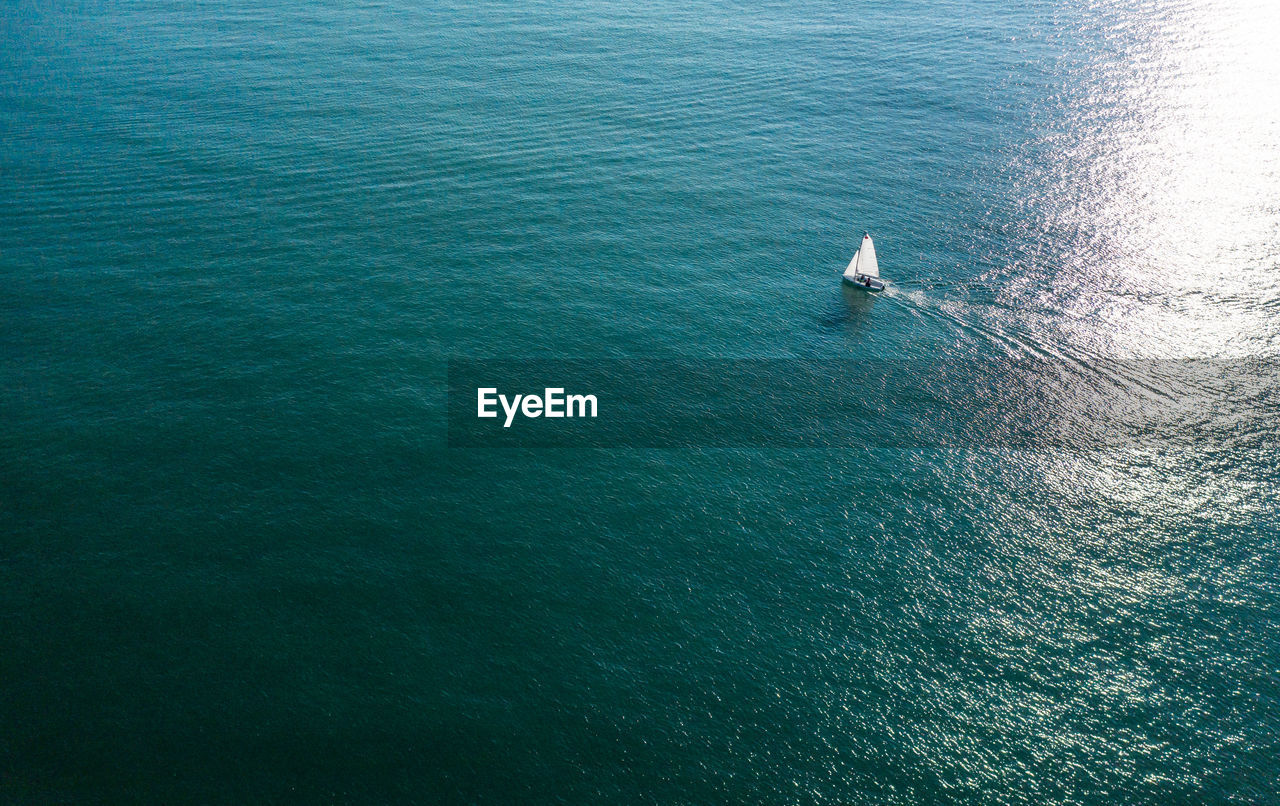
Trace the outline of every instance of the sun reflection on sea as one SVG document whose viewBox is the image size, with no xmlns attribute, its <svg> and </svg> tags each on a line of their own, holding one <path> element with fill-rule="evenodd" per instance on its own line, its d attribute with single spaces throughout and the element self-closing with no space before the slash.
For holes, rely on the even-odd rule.
<svg viewBox="0 0 1280 806">
<path fill-rule="evenodd" d="M 1059 97 L 1065 112 L 1038 143 L 1041 153 L 1023 187 L 1039 243 L 1029 268 L 1044 279 L 1034 300 L 1016 299 L 1029 290 L 1011 284 L 1007 303 L 1045 305 L 1069 323 L 1066 334 L 1040 334 L 1046 340 L 1064 340 L 1078 354 L 1145 357 L 1218 357 L 1275 354 L 1280 346 L 1280 328 L 1275 315 L 1280 305 L 1280 106 L 1275 101 L 1280 81 L 1280 5 L 1256 1 L 1103 5 L 1095 8 L 1114 51 L 1099 62 L 1073 66 L 1078 89 Z"/>
</svg>

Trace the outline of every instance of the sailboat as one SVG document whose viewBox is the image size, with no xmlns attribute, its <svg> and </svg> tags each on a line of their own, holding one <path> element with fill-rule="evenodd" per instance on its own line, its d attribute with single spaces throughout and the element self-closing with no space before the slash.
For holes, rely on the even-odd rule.
<svg viewBox="0 0 1280 806">
<path fill-rule="evenodd" d="M 869 234 L 865 233 L 861 244 L 843 274 L 844 281 L 871 292 L 879 292 L 885 288 L 885 284 L 879 279 L 878 265 L 873 243 Z"/>
</svg>

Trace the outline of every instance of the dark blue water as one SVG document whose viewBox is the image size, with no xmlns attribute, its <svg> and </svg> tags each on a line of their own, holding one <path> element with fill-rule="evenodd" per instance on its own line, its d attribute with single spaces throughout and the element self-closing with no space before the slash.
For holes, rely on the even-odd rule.
<svg viewBox="0 0 1280 806">
<path fill-rule="evenodd" d="M 1275 362 L 1280 345 L 1280 120 L 1274 115 L 1280 18 L 1266 2 L 977 3 L 388 3 L 19 3 L 0 14 L 0 796 L 12 802 L 1118 803 L 1274 803 L 1280 728 L 1280 579 Z M 727 416 L 717 431 L 496 446 L 449 440 L 449 368 L 466 359 L 597 361 L 603 394 L 668 384 L 688 359 L 723 373 L 716 399 L 785 388 L 771 423 Z M 864 229 L 873 233 L 889 289 L 875 298 L 838 283 Z M 892 394 L 857 381 L 868 366 L 887 374 Z M 824 404 L 848 390 L 848 415 Z M 1040 388 L 1059 369 L 1075 380 Z"/>
</svg>

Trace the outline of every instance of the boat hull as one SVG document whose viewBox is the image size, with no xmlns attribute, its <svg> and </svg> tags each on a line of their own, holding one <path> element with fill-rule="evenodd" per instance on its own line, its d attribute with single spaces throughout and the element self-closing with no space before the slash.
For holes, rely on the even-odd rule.
<svg viewBox="0 0 1280 806">
<path fill-rule="evenodd" d="M 884 283 L 878 279 L 861 277 L 855 278 L 846 275 L 842 278 L 845 284 L 873 293 L 883 291 L 885 287 Z"/>
</svg>

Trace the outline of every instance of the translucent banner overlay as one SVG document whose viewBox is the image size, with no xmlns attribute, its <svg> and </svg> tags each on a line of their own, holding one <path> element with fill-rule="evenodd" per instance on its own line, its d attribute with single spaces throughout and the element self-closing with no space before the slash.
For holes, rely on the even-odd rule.
<svg viewBox="0 0 1280 806">
<path fill-rule="evenodd" d="M 1079 450 L 1141 444 L 1161 451 L 1220 440 L 1247 440 L 1255 450 L 1276 452 L 1275 424 L 1280 418 L 1280 360 L 1118 360 L 1083 362 L 1049 360 L 889 361 L 758 359 L 716 360 L 498 360 L 454 359 L 449 362 L 448 438 L 451 447 L 533 447 L 546 445 L 662 448 L 773 445 L 820 448 L 871 444 L 997 447 L 1045 450 Z"/>
</svg>

